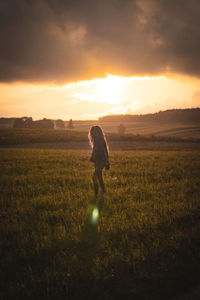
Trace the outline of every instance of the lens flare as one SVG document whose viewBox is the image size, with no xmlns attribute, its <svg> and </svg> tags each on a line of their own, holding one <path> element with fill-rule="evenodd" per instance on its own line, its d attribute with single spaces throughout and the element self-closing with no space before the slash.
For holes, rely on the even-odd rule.
<svg viewBox="0 0 200 300">
<path fill-rule="evenodd" d="M 92 224 L 97 224 L 99 217 L 99 212 L 98 208 L 95 208 L 92 210 L 91 219 Z"/>
</svg>

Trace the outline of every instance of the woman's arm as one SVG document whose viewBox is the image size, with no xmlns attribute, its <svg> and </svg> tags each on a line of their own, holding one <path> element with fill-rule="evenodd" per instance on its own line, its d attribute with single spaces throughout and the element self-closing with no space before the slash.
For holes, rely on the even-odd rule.
<svg viewBox="0 0 200 300">
<path fill-rule="evenodd" d="M 92 151 L 92 153 L 90 159 L 91 162 L 95 162 L 96 158 L 97 147 L 94 145 Z"/>
<path fill-rule="evenodd" d="M 106 142 L 105 144 L 105 152 L 104 150 L 105 155 L 105 159 L 106 163 L 105 166 L 107 170 L 111 167 L 110 166 L 108 152 Z"/>
<path fill-rule="evenodd" d="M 92 153 L 90 158 L 90 162 L 95 162 L 95 156 L 94 153 L 95 155 L 94 150 L 93 148 Z"/>
</svg>

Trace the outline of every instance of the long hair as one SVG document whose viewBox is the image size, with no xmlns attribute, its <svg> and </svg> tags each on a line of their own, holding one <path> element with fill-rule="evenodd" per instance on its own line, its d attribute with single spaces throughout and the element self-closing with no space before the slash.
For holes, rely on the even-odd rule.
<svg viewBox="0 0 200 300">
<path fill-rule="evenodd" d="M 92 148 L 95 146 L 93 145 L 103 145 L 101 146 L 105 145 L 107 149 L 108 150 L 109 150 L 107 142 L 104 134 L 103 131 L 100 126 L 92 126 L 90 129 L 90 130 L 88 134 L 89 141 Z"/>
</svg>

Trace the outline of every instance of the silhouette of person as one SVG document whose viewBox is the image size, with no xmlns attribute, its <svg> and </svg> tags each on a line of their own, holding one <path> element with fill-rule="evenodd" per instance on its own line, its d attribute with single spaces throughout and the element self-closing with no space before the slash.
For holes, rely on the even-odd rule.
<svg viewBox="0 0 200 300">
<path fill-rule="evenodd" d="M 99 185 L 100 185 L 102 192 L 105 193 L 105 187 L 102 174 L 102 171 L 104 167 L 108 170 L 110 167 L 109 159 L 108 154 L 108 147 L 106 139 L 102 130 L 101 127 L 97 126 L 92 126 L 89 132 L 88 136 L 92 150 L 92 154 L 90 160 L 90 161 L 94 163 L 95 170 L 94 171 L 93 178 L 93 182 L 95 194 L 96 196 L 98 193 Z"/>
</svg>

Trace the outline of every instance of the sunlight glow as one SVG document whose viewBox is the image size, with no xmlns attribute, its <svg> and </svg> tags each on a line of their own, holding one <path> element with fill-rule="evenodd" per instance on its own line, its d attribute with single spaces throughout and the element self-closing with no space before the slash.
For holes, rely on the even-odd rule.
<svg viewBox="0 0 200 300">
<path fill-rule="evenodd" d="M 71 96 L 82 101 L 86 101 L 100 103 L 107 103 L 112 105 L 116 105 L 121 103 L 125 100 L 124 95 L 126 89 L 126 85 L 134 81 L 143 80 L 147 81 L 151 79 L 151 77 L 130 77 L 116 76 L 108 74 L 106 78 L 100 78 L 96 79 L 77 82 L 68 84 L 62 87 L 62 89 L 72 91 Z M 76 91 L 79 90 L 79 92 Z"/>
</svg>

